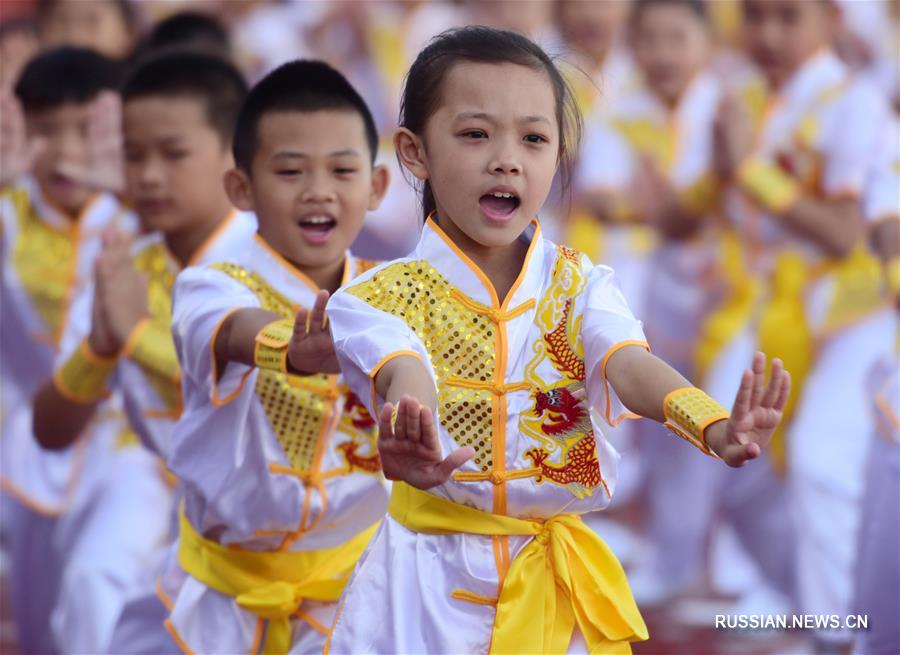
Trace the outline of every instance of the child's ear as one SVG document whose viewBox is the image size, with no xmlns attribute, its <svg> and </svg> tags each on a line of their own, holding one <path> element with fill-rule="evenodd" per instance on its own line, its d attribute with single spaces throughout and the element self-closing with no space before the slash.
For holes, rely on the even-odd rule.
<svg viewBox="0 0 900 655">
<path fill-rule="evenodd" d="M 232 168 L 225 173 L 224 178 L 224 186 L 229 199 L 233 206 L 242 211 L 254 211 L 255 209 L 250 188 L 250 180 L 245 172 L 236 168 Z"/>
<path fill-rule="evenodd" d="M 397 154 L 403 166 L 409 170 L 418 180 L 425 180 L 429 178 L 425 155 L 424 145 L 422 141 L 416 134 L 405 128 L 399 128 L 394 137 L 394 143 Z"/>
<path fill-rule="evenodd" d="M 383 164 L 379 164 L 373 168 L 372 175 L 370 196 L 367 210 L 372 211 L 378 209 L 386 193 L 390 180 L 390 170 Z"/>
</svg>

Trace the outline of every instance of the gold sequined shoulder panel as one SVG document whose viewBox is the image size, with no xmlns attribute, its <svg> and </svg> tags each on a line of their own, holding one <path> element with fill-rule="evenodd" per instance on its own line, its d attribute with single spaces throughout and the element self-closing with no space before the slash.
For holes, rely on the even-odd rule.
<svg viewBox="0 0 900 655">
<path fill-rule="evenodd" d="M 484 471 L 491 470 L 492 393 L 488 387 L 494 379 L 496 364 L 494 325 L 487 313 L 473 310 L 474 300 L 462 301 L 453 286 L 426 261 L 397 262 L 377 272 L 368 280 L 348 288 L 347 293 L 362 300 L 371 306 L 401 319 L 413 329 L 429 353 L 432 366 L 437 378 L 440 423 L 459 445 L 473 446 L 476 452 L 475 463 Z"/>
<path fill-rule="evenodd" d="M 292 468 L 301 471 L 309 471 L 314 467 L 316 455 L 333 428 L 332 418 L 338 410 L 336 403 L 341 393 L 336 382 L 336 377 L 323 374 L 299 377 L 260 368 L 255 389 L 273 430 L 289 461 Z M 290 319 L 295 315 L 297 306 L 275 290 L 257 273 L 231 263 L 219 263 L 211 266 L 247 287 L 260 301 L 262 308 Z"/>
<path fill-rule="evenodd" d="M 18 225 L 18 235 L 12 247 L 12 263 L 21 284 L 55 344 L 60 338 L 70 293 L 76 281 L 76 264 L 78 240 L 77 225 L 73 223 L 70 230 L 58 230 L 41 220 L 30 203 L 27 193 L 23 190 L 19 193 L 8 193 Z"/>
</svg>

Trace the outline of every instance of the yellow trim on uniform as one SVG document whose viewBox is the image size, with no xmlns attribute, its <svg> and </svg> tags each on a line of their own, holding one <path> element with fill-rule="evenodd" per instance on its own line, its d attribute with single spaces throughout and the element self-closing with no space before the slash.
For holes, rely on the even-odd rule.
<svg viewBox="0 0 900 655">
<path fill-rule="evenodd" d="M 497 601 L 490 650 L 491 654 L 532 652 L 541 653 L 566 652 L 576 624 L 584 637 L 590 652 L 631 652 L 628 642 L 648 639 L 647 629 L 633 598 L 622 567 L 608 546 L 576 515 L 559 515 L 546 520 L 527 520 L 486 512 L 449 501 L 399 482 L 394 482 L 389 508 L 389 516 L 408 529 L 428 534 L 452 534 L 465 533 L 493 536 L 525 535 L 534 537 L 511 562 Z M 455 589 L 452 597 L 469 602 L 488 604 L 491 599 Z"/>
<path fill-rule="evenodd" d="M 314 551 L 248 551 L 223 545 L 205 538 L 196 532 L 182 511 L 180 518 L 179 562 L 188 574 L 209 587 L 234 599 L 240 607 L 269 622 L 263 652 L 283 654 L 290 650 L 291 640 L 290 618 L 296 615 L 304 599 L 323 601 L 336 601 L 340 596 L 358 559 L 368 544 L 377 528 L 377 523 L 337 547 Z"/>
</svg>

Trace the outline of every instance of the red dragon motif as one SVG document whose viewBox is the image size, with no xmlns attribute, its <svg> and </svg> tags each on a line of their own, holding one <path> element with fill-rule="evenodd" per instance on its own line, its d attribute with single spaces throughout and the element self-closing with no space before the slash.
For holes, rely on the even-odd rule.
<svg viewBox="0 0 900 655">
<path fill-rule="evenodd" d="M 546 478 L 557 484 L 563 485 L 576 484 L 591 489 L 603 483 L 596 454 L 594 436 L 590 435 L 579 440 L 566 454 L 562 465 L 555 465 L 548 462 L 549 452 L 542 448 L 536 447 L 526 451 L 525 456 L 532 460 L 534 466 L 542 469 L 535 480 L 539 483 Z"/>
<path fill-rule="evenodd" d="M 345 397 L 343 411 L 344 415 L 350 419 L 354 427 L 360 430 L 370 430 L 376 426 L 376 422 L 371 416 L 365 406 L 353 392 L 348 392 Z"/>
<path fill-rule="evenodd" d="M 542 431 L 549 436 L 557 436 L 570 434 L 574 432 L 590 433 L 592 429 L 588 412 L 579 399 L 566 387 L 559 387 L 544 391 L 539 390 L 534 393 L 535 399 L 534 413 L 541 418 L 545 412 L 550 416 L 541 425 Z"/>
<path fill-rule="evenodd" d="M 563 311 L 563 315 L 560 321 L 552 331 L 544 335 L 548 355 L 555 368 L 561 373 L 573 381 L 585 381 L 585 366 L 583 361 L 574 351 L 569 341 L 567 331 L 567 323 L 573 299 L 567 299 Z"/>
<path fill-rule="evenodd" d="M 356 453 L 360 445 L 352 439 L 338 444 L 337 448 L 342 454 L 345 459 L 350 470 L 356 469 L 370 473 L 376 473 L 381 470 L 381 465 L 380 458 L 377 452 L 373 455 L 367 456 L 363 456 Z"/>
</svg>

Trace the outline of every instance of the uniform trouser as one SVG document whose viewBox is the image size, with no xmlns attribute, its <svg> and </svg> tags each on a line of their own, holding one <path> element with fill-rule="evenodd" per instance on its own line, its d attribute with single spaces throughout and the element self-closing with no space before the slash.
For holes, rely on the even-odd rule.
<svg viewBox="0 0 900 655">
<path fill-rule="evenodd" d="M 114 629 L 127 602 L 145 589 L 147 578 L 155 568 L 169 541 L 169 525 L 172 508 L 172 493 L 165 483 L 157 459 L 139 446 L 113 451 L 99 474 L 91 475 L 85 482 L 85 492 L 59 523 L 56 538 L 59 549 L 67 554 L 60 592 L 52 617 L 52 630 L 59 651 L 63 653 L 108 653 Z"/>
<path fill-rule="evenodd" d="M 858 552 L 856 614 L 868 616 L 868 629 L 858 632 L 855 652 L 859 655 L 892 655 L 900 652 L 900 444 L 888 442 L 883 435 L 874 435 L 868 460 L 862 522 Z"/>
<path fill-rule="evenodd" d="M 53 545 L 53 539 L 58 521 L 57 517 L 39 513 L 5 492 L 0 492 L 0 519 L 8 546 L 9 566 L 8 571 L 9 597 L 19 650 L 27 654 L 48 654 L 56 651 L 50 628 L 50 614 L 58 594 L 62 572 L 62 560 Z"/>
<path fill-rule="evenodd" d="M 866 382 L 870 371 L 881 356 L 891 351 L 894 328 L 893 313 L 886 310 L 827 338 L 819 351 L 815 364 L 806 381 L 791 428 L 788 451 L 793 511 L 797 534 L 798 589 L 800 609 L 803 613 L 845 615 L 850 611 L 854 586 L 857 546 L 863 502 L 865 463 L 874 426 L 871 404 Z M 828 640 L 849 640 L 852 635 L 836 630 L 821 633 L 819 637 Z"/>
</svg>

